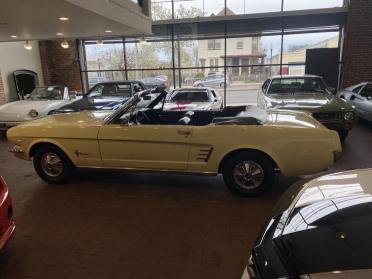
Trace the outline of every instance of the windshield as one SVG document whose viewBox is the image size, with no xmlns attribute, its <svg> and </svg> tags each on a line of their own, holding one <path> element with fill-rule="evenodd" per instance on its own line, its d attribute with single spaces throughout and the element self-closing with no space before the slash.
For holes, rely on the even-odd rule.
<svg viewBox="0 0 372 279">
<path fill-rule="evenodd" d="M 279 79 L 273 79 L 268 91 L 268 94 L 284 94 L 293 93 L 291 94 L 298 93 L 328 93 L 327 87 L 324 83 L 321 78 L 283 78 Z"/>
<path fill-rule="evenodd" d="M 27 99 L 38 100 L 42 99 L 47 100 L 62 100 L 63 98 L 63 90 L 65 90 L 61 87 L 36 87 L 27 97 Z"/>
<path fill-rule="evenodd" d="M 167 101 L 171 103 L 186 102 L 208 102 L 209 100 L 208 92 L 206 91 L 174 91 L 169 100 Z"/>
</svg>

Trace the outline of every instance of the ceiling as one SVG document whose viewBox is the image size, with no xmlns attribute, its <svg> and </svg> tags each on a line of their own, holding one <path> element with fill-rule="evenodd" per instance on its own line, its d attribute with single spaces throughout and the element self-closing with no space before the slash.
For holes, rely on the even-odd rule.
<svg viewBox="0 0 372 279">
<path fill-rule="evenodd" d="M 151 19 L 142 12 L 142 8 L 129 0 L 36 0 L 0 0 L 0 41 L 39 40 L 61 38 L 93 38 L 101 36 L 126 36 L 147 34 L 151 34 Z M 68 21 L 61 21 L 58 17 L 69 17 Z M 111 30 L 111 33 L 106 33 L 105 30 Z M 18 38 L 11 38 L 14 34 Z"/>
</svg>

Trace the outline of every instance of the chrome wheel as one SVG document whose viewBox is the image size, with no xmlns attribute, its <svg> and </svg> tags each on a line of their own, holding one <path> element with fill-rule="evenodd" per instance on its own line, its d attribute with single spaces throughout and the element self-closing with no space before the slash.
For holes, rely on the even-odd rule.
<svg viewBox="0 0 372 279">
<path fill-rule="evenodd" d="M 41 159 L 41 167 L 44 172 L 49 176 L 53 177 L 57 177 L 61 175 L 63 171 L 63 165 L 62 160 L 57 154 L 51 153 L 44 153 Z"/>
<path fill-rule="evenodd" d="M 265 177 L 263 168 L 260 165 L 253 161 L 242 161 L 235 166 L 233 173 L 233 177 L 235 181 L 240 187 L 245 189 L 250 190 L 254 189 L 260 186 L 263 182 Z"/>
</svg>

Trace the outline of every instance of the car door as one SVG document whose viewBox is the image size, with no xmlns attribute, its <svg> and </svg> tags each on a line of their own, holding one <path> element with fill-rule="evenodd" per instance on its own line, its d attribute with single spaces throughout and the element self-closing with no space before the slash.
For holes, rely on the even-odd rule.
<svg viewBox="0 0 372 279">
<path fill-rule="evenodd" d="M 131 125 L 107 124 L 100 128 L 98 139 L 103 163 L 104 167 L 119 168 L 156 170 L 186 170 L 191 138 L 193 127 L 180 125 Z"/>
</svg>

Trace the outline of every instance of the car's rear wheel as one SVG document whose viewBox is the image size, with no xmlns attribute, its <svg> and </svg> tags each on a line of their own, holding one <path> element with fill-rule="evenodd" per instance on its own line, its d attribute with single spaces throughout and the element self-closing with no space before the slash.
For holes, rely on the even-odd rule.
<svg viewBox="0 0 372 279">
<path fill-rule="evenodd" d="M 275 176 L 273 163 L 263 155 L 255 152 L 246 152 L 234 155 L 232 157 L 228 158 L 223 168 L 223 176 L 226 186 L 234 193 L 243 196 L 254 196 L 260 194 L 270 186 L 274 181 Z"/>
<path fill-rule="evenodd" d="M 63 151 L 56 147 L 52 146 L 46 146 L 44 147 L 40 147 L 36 152 L 33 158 L 34 167 L 38 175 L 45 181 L 52 184 L 65 183 L 69 181 L 73 176 L 76 169 L 74 165 L 66 155 Z"/>
</svg>

